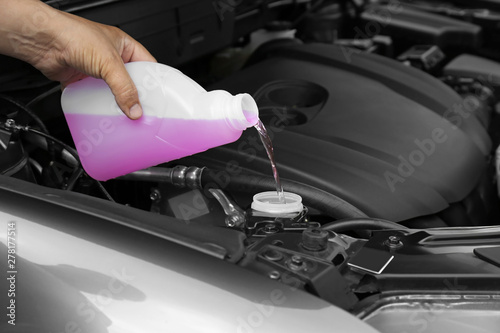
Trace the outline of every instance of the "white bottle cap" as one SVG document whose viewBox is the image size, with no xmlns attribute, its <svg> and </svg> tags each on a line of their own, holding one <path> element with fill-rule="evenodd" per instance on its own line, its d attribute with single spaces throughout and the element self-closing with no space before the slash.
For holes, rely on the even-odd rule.
<svg viewBox="0 0 500 333">
<path fill-rule="evenodd" d="M 275 214 L 279 214 L 299 212 L 303 209 L 302 199 L 299 195 L 292 193 L 288 192 L 284 192 L 285 199 L 285 203 L 280 203 L 278 195 L 276 191 L 268 191 L 259 193 L 253 196 L 253 201 L 251 205 L 251 208 L 258 211 Z"/>
</svg>

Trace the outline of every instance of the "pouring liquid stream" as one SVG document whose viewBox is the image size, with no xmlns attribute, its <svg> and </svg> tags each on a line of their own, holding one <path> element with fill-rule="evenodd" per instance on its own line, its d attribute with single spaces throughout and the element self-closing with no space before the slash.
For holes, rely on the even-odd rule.
<svg viewBox="0 0 500 333">
<path fill-rule="evenodd" d="M 256 125 L 254 126 L 257 130 L 259 134 L 261 142 L 262 142 L 267 154 L 271 164 L 272 169 L 276 184 L 276 189 L 278 196 L 279 203 L 285 204 L 285 198 L 283 188 L 280 181 L 279 175 L 274 157 L 274 152 L 272 142 L 267 130 L 261 120 L 259 119 Z"/>
</svg>

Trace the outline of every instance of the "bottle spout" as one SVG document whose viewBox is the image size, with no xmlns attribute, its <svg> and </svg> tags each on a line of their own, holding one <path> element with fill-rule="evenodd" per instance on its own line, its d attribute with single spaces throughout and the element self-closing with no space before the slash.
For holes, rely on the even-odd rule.
<svg viewBox="0 0 500 333">
<path fill-rule="evenodd" d="M 247 127 L 255 126 L 259 119 L 259 111 L 257 105 L 255 101 L 249 94 L 243 93 L 244 94 L 239 94 L 234 97 L 240 100 L 239 102 L 241 105 L 241 109 L 245 118 L 247 123 Z"/>
<path fill-rule="evenodd" d="M 194 110 L 203 109 L 208 110 L 212 118 L 217 119 L 225 118 L 228 124 L 235 130 L 242 131 L 257 124 L 259 120 L 259 111 L 256 103 L 252 96 L 246 93 L 242 93 L 235 95 L 233 95 L 226 91 L 220 90 L 213 90 L 199 95 L 194 102 Z"/>
<path fill-rule="evenodd" d="M 252 96 L 246 93 L 242 93 L 234 96 L 230 95 L 230 102 L 227 106 L 226 111 L 226 116 L 228 120 L 232 125 L 236 129 L 242 131 L 257 124 L 259 120 L 259 111 L 256 103 Z"/>
</svg>

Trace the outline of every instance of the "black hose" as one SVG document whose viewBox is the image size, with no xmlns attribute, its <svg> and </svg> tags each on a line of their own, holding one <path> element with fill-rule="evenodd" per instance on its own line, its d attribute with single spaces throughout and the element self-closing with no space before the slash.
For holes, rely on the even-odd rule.
<svg viewBox="0 0 500 333">
<path fill-rule="evenodd" d="M 285 191 L 299 194 L 302 198 L 305 205 L 316 209 L 333 218 L 367 218 L 367 215 L 354 206 L 340 198 L 332 194 L 309 185 L 294 181 L 284 179 L 280 180 Z M 235 175 L 225 171 L 212 170 L 205 168 L 201 171 L 200 180 L 190 181 L 198 188 L 201 183 L 201 188 L 207 191 L 212 188 L 217 188 L 225 190 L 230 190 L 248 193 L 256 193 L 264 191 L 271 191 L 276 190 L 276 184 L 274 178 L 267 176 L 252 174 L 239 174 Z M 118 178 L 121 179 L 152 181 L 171 183 L 176 180 L 179 184 L 185 184 L 187 180 L 178 178 L 186 177 L 186 174 L 175 174 L 174 170 L 170 168 L 152 168 L 145 170 L 138 171 Z"/>
<path fill-rule="evenodd" d="M 352 219 L 344 219 L 331 222 L 323 225 L 322 229 L 339 233 L 356 230 L 383 230 L 387 229 L 392 230 L 410 230 L 406 227 L 397 223 L 381 219 L 371 218 L 354 218 Z"/>
<path fill-rule="evenodd" d="M 281 183 L 285 191 L 299 194 L 302 198 L 305 205 L 316 209 L 333 218 L 365 218 L 368 216 L 351 204 L 333 194 L 327 192 L 306 184 L 290 180 L 282 179 Z M 218 188 L 243 192 L 254 193 L 265 191 L 271 191 L 276 189 L 276 184 L 274 178 L 266 176 L 245 174 L 231 175 L 227 172 L 204 169 L 201 175 L 201 183 L 204 189 L 214 188 Z"/>
<path fill-rule="evenodd" d="M 151 168 L 135 171 L 116 178 L 114 179 L 121 180 L 144 181 L 150 182 L 172 183 L 172 176 L 173 168 L 151 167 Z"/>
</svg>

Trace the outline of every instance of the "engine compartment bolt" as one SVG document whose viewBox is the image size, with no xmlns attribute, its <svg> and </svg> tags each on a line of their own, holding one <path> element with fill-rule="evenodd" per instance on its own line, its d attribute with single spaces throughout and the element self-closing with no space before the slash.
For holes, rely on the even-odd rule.
<svg viewBox="0 0 500 333">
<path fill-rule="evenodd" d="M 227 227 L 234 227 L 238 224 L 240 220 L 238 216 L 234 215 L 230 215 L 225 218 L 225 223 Z"/>
<path fill-rule="evenodd" d="M 385 244 L 391 248 L 398 248 L 402 246 L 403 246 L 403 242 L 402 242 L 400 237 L 395 235 L 392 235 L 388 237 L 388 238 L 385 242 Z"/>
<path fill-rule="evenodd" d="M 300 270 L 304 268 L 305 268 L 306 265 L 302 257 L 298 255 L 293 255 L 288 263 L 289 268 L 293 270 Z"/>
<path fill-rule="evenodd" d="M 281 275 L 281 273 L 277 271 L 271 271 L 268 276 L 270 277 L 268 278 L 272 278 L 270 279 L 276 280 L 280 279 Z"/>
<path fill-rule="evenodd" d="M 389 239 L 389 243 L 392 244 L 398 244 L 400 242 L 400 238 L 397 236 L 390 236 Z"/>
<path fill-rule="evenodd" d="M 263 228 L 263 232 L 267 234 L 273 234 L 279 232 L 279 229 L 275 224 L 271 223 L 267 223 Z"/>
<path fill-rule="evenodd" d="M 265 258 L 271 261 L 279 261 L 283 259 L 283 254 L 273 249 L 268 249 L 270 250 L 265 251 L 263 255 Z"/>
<path fill-rule="evenodd" d="M 15 126 L 16 124 L 14 120 L 9 118 L 9 120 L 8 118 L 5 122 L 5 126 L 8 128 L 11 128 Z"/>
<path fill-rule="evenodd" d="M 155 188 L 153 190 L 152 188 L 150 195 L 150 199 L 154 202 L 158 202 L 161 198 L 161 194 L 159 190 Z"/>
<path fill-rule="evenodd" d="M 294 254 L 291 258 L 291 263 L 295 264 L 296 265 L 301 265 L 303 264 L 303 260 L 301 256 L 295 255 Z"/>
</svg>

